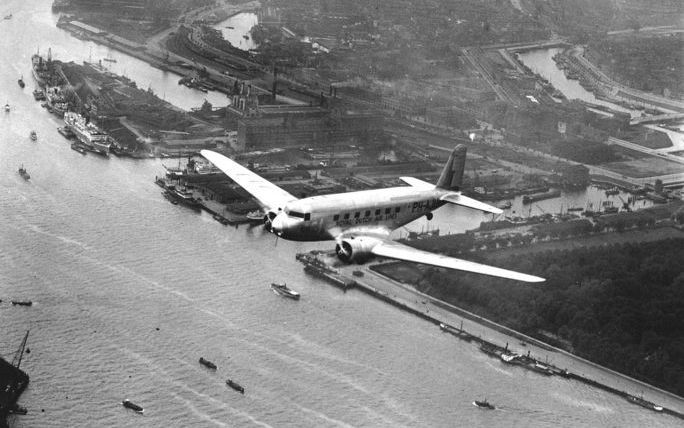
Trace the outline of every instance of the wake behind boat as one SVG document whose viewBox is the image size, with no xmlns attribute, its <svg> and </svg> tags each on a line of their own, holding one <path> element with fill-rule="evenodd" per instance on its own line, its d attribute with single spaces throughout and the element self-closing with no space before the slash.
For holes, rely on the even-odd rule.
<svg viewBox="0 0 684 428">
<path fill-rule="evenodd" d="M 287 287 L 285 283 L 272 283 L 271 288 L 275 293 L 295 300 L 299 300 L 301 295 L 297 292 Z"/>
</svg>

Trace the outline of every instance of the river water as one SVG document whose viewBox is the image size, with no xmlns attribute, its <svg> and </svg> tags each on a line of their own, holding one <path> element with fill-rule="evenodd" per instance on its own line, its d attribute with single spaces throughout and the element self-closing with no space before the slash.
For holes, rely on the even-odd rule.
<svg viewBox="0 0 684 428">
<path fill-rule="evenodd" d="M 56 28 L 49 2 L 38 0 L 3 1 L 0 14 L 13 13 L 13 19 L 0 22 L 0 86 L 13 110 L 0 113 L 0 295 L 0 354 L 10 359 L 27 328 L 31 333 L 22 366 L 31 376 L 31 384 L 20 400 L 30 413 L 13 419 L 13 427 L 283 427 L 322 427 L 353 426 L 384 427 L 519 426 L 672 426 L 677 420 L 636 407 L 622 399 L 575 382 L 539 376 L 491 360 L 475 348 L 441 333 L 435 326 L 354 290 L 345 294 L 323 282 L 305 275 L 293 256 L 299 251 L 330 248 L 330 243 L 307 244 L 279 241 L 255 228 L 222 226 L 210 217 L 167 203 L 152 179 L 163 171 L 158 160 L 141 161 L 78 155 L 56 131 L 59 121 L 41 108 L 31 97 L 30 57 L 37 47 L 51 46 L 57 59 L 81 59 L 91 46 Z M 114 53 L 120 64 L 127 63 L 127 75 L 144 87 L 148 79 L 158 93 L 165 89 L 167 98 L 184 106 L 192 94 L 143 63 Z M 304 295 L 298 303 L 274 295 L 267 286 L 273 281 L 286 281 Z M 488 413 L 470 404 L 484 395 L 499 407 Z M 125 397 L 146 407 L 142 416 L 120 406 Z M 229 377 L 246 387 L 244 397 L 224 385 Z M 22 180 L 15 170 L 23 162 L 32 176 L 29 182 Z M 214 373 L 198 364 L 200 355 L 218 364 Z M 659 402 L 682 410 L 682 403 L 655 394 Z M 9 299 L 32 299 L 33 307 L 11 306 Z M 15 81 L 23 73 L 28 85 L 22 91 Z M 105 58 L 108 49 L 93 46 L 93 53 Z M 39 134 L 37 143 L 27 137 L 33 128 Z"/>
<path fill-rule="evenodd" d="M 226 20 L 221 22 L 213 27 L 222 32 L 224 38 L 237 48 L 245 51 L 256 48 L 257 44 L 253 41 L 249 32 L 253 26 L 258 25 L 258 17 L 256 13 L 248 12 L 243 12 L 232 16 Z"/>
</svg>

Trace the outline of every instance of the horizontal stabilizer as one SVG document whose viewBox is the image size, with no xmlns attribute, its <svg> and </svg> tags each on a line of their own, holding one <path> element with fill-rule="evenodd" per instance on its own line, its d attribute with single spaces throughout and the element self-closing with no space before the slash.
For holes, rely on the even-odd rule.
<svg viewBox="0 0 684 428">
<path fill-rule="evenodd" d="M 410 186 L 420 190 L 431 190 L 435 188 L 435 185 L 432 184 L 422 180 L 411 177 L 400 177 L 401 180 L 410 185 Z"/>
<path fill-rule="evenodd" d="M 419 263 L 435 266 L 493 276 L 528 282 L 545 282 L 544 278 L 490 266 L 433 253 L 420 250 L 392 241 L 388 241 L 384 240 L 372 248 L 371 252 L 378 256 Z"/>
<path fill-rule="evenodd" d="M 439 199 L 450 203 L 467 207 L 490 213 L 497 214 L 501 214 L 503 211 L 500 209 L 495 207 L 476 200 L 465 196 L 459 193 L 448 193 Z"/>
</svg>

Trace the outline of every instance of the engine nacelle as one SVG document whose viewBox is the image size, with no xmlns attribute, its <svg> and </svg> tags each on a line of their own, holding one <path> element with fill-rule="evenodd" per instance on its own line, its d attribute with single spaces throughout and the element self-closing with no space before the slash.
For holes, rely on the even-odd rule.
<svg viewBox="0 0 684 428">
<path fill-rule="evenodd" d="M 264 226 L 267 231 L 271 232 L 272 228 L 272 220 L 276 217 L 277 213 L 273 211 L 269 211 L 268 213 L 264 215 Z"/>
<path fill-rule="evenodd" d="M 349 237 L 337 242 L 335 249 L 336 253 L 339 259 L 347 263 L 357 262 L 358 263 L 362 263 L 373 257 L 371 250 L 381 241 L 377 239 L 368 237 Z"/>
</svg>

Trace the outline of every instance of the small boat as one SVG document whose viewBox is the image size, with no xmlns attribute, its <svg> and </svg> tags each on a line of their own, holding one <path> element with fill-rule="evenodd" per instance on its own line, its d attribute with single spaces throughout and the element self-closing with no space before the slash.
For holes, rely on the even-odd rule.
<svg viewBox="0 0 684 428">
<path fill-rule="evenodd" d="M 18 83 L 21 88 L 24 88 L 25 86 L 25 82 L 23 80 L 23 76 L 22 76 L 18 79 Z"/>
<path fill-rule="evenodd" d="M 505 362 L 508 363 L 514 363 L 517 358 L 521 356 L 520 355 L 513 353 L 503 353 L 500 358 Z"/>
<path fill-rule="evenodd" d="M 72 150 L 74 150 L 83 155 L 87 154 L 86 153 L 86 149 L 81 146 L 80 144 L 76 143 L 72 143 L 70 146 Z"/>
<path fill-rule="evenodd" d="M 25 180 L 29 180 L 30 179 L 30 175 L 29 174 L 22 164 L 19 168 L 18 171 L 18 172 Z"/>
<path fill-rule="evenodd" d="M 25 306 L 32 306 L 32 301 L 17 301 L 13 300 L 11 301 L 12 305 Z"/>
<path fill-rule="evenodd" d="M 480 408 L 490 409 L 491 410 L 495 409 L 495 406 L 488 402 L 485 397 L 485 399 L 483 401 L 479 401 L 477 400 L 473 402 L 473 406 L 474 405 Z"/>
<path fill-rule="evenodd" d="M 9 412 L 10 414 L 23 415 L 27 415 L 28 411 L 26 408 L 17 404 L 16 404 L 11 408 L 10 407 Z"/>
<path fill-rule="evenodd" d="M 235 29 L 234 28 L 233 26 L 226 26 L 225 28 L 233 30 L 231 29 Z"/>
<path fill-rule="evenodd" d="M 140 406 L 134 403 L 133 403 L 127 399 L 126 399 L 122 401 L 122 405 L 127 408 L 133 410 L 138 413 L 142 414 L 145 410 Z"/>
<path fill-rule="evenodd" d="M 272 283 L 271 288 L 275 293 L 296 300 L 300 300 L 300 294 L 293 290 L 288 288 L 285 283 Z"/>
<path fill-rule="evenodd" d="M 4 106 L 6 112 L 9 112 L 10 110 L 11 109 L 9 104 L 7 102 L 5 106 L 5 108 Z"/>
<path fill-rule="evenodd" d="M 633 403 L 649 409 L 653 410 L 657 412 L 663 412 L 663 407 L 656 404 L 652 402 L 646 400 L 641 396 L 639 397 L 629 394 L 624 398 Z"/>
<path fill-rule="evenodd" d="M 38 101 L 41 100 L 45 100 L 46 98 L 44 93 L 41 89 L 37 89 L 33 91 L 33 93 L 34 99 Z"/>
<path fill-rule="evenodd" d="M 243 394 L 244 394 L 244 389 L 242 386 L 230 379 L 228 379 L 225 383 L 233 389 Z"/>
<path fill-rule="evenodd" d="M 210 369 L 215 370 L 217 369 L 217 366 L 212 362 L 203 358 L 204 357 L 200 357 L 199 362 L 201 364 Z"/>
<path fill-rule="evenodd" d="M 117 61 L 116 59 L 112 58 L 105 58 L 102 60 L 109 62 L 116 63 Z"/>
<path fill-rule="evenodd" d="M 13 15 L 11 13 L 7 15 L 3 18 L 6 20 L 12 19 Z"/>
<path fill-rule="evenodd" d="M 32 141 L 36 141 L 37 139 L 37 135 L 35 131 L 33 129 L 30 133 L 30 138 Z"/>
<path fill-rule="evenodd" d="M 259 222 L 263 221 L 264 217 L 264 213 L 260 210 L 254 210 L 256 211 L 251 211 L 246 214 L 245 216 L 248 220 L 253 221 L 259 221 Z"/>
</svg>

